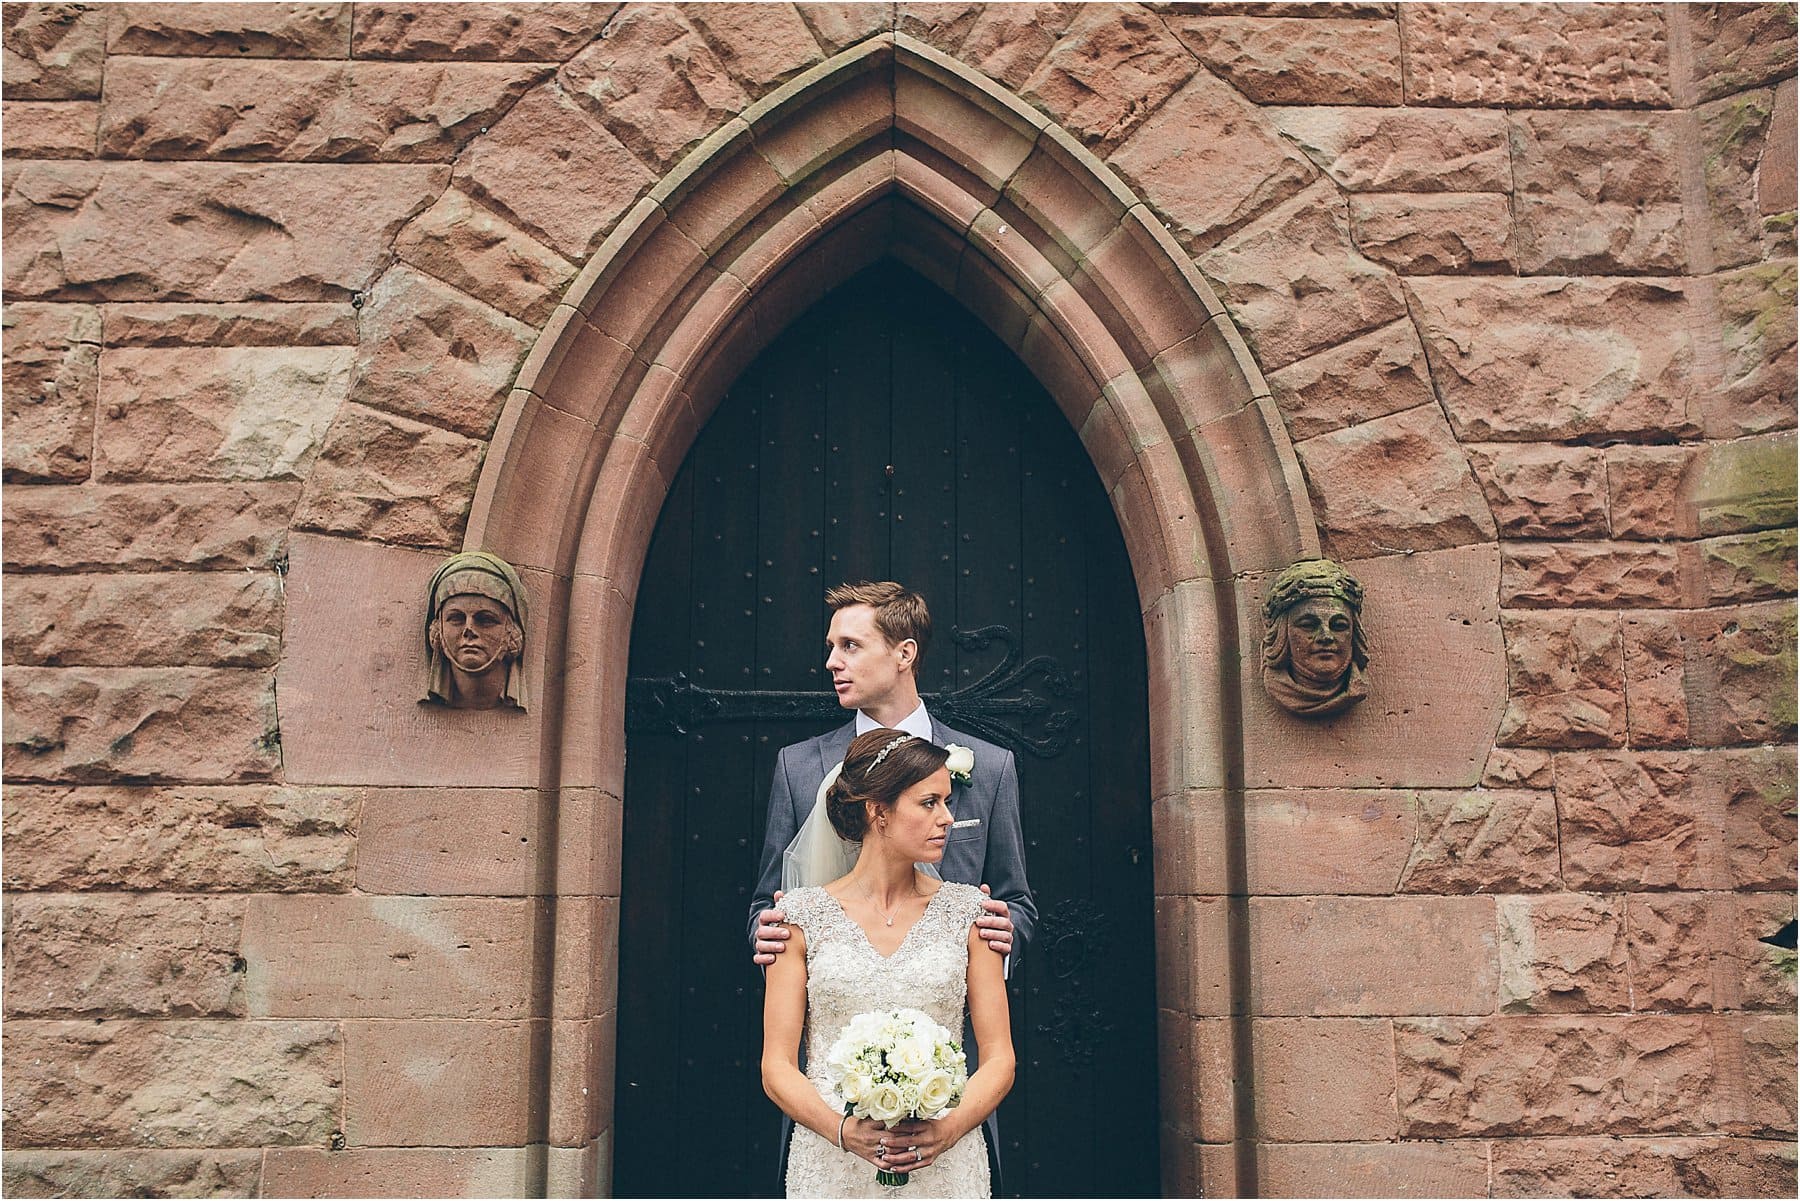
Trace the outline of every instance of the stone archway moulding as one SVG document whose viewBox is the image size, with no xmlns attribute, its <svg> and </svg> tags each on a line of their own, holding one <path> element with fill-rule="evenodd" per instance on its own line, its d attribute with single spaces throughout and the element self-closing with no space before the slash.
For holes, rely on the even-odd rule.
<svg viewBox="0 0 1800 1201">
<path fill-rule="evenodd" d="M 714 132 L 622 218 L 570 288 L 518 375 L 481 476 L 465 542 L 554 578 L 539 768 L 553 829 L 539 831 L 558 898 L 617 895 L 617 842 L 596 833 L 586 848 L 568 845 L 605 826 L 583 812 L 618 801 L 623 788 L 623 702 L 632 611 L 642 564 L 663 498 L 694 437 L 729 383 L 792 318 L 863 267 L 890 254 L 934 281 L 976 315 L 1035 373 L 1080 434 L 1112 499 L 1138 582 L 1150 669 L 1153 795 L 1242 787 L 1237 578 L 1319 553 L 1316 528 L 1295 456 L 1260 372 L 1212 291 L 1148 208 L 1071 135 L 982 75 L 904 34 L 883 33 L 806 71 Z M 616 954 L 615 932 L 570 910 L 555 919 L 550 964 L 558 1006 L 545 1053 L 534 1056 L 539 1133 L 554 1146 L 583 1145 L 610 1126 L 610 1088 L 550 1089 L 550 1072 L 610 1077 L 610 996 L 565 1014 L 560 1001 Z M 591 1160 L 583 1187 L 605 1186 L 606 1165 Z"/>
</svg>

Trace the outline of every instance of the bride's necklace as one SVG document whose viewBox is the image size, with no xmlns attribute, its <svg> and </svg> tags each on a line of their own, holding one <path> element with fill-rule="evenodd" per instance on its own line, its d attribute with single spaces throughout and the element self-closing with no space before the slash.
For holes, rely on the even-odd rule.
<svg viewBox="0 0 1800 1201">
<path fill-rule="evenodd" d="M 859 884 L 870 903 L 884 919 L 886 927 L 892 927 L 901 906 L 906 898 L 902 898 L 900 903 L 895 905 L 892 913 L 883 910 L 874 897 L 872 891 L 865 886 Z M 915 885 L 914 896 L 918 895 Z"/>
</svg>

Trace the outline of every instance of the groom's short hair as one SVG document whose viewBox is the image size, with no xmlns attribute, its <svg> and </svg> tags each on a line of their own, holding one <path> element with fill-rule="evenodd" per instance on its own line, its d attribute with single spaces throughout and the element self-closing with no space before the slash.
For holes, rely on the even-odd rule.
<svg viewBox="0 0 1800 1201">
<path fill-rule="evenodd" d="M 895 644 L 909 639 L 915 642 L 917 650 L 913 666 L 915 676 L 929 646 L 932 626 L 927 604 L 921 595 L 894 581 L 841 583 L 827 591 L 824 601 L 832 612 L 854 605 L 868 605 L 873 609 L 875 625 L 890 643 Z"/>
</svg>

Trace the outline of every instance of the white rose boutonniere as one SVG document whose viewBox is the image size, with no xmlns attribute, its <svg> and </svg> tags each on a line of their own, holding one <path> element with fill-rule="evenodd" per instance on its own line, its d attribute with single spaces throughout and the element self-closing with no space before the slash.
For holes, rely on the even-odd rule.
<svg viewBox="0 0 1800 1201">
<path fill-rule="evenodd" d="M 972 781 L 972 771 L 975 763 L 973 751 L 967 747 L 956 744 L 946 744 L 944 749 L 948 752 L 948 757 L 945 765 L 951 776 L 954 784 L 969 785 Z"/>
</svg>

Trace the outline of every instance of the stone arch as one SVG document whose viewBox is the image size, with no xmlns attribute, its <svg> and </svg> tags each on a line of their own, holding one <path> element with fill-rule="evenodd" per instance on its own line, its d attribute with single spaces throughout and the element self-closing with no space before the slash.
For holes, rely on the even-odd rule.
<svg viewBox="0 0 1800 1201">
<path fill-rule="evenodd" d="M 617 895 L 618 851 L 592 813 L 617 803 L 623 788 L 623 701 L 632 613 L 643 559 L 664 496 L 691 442 L 730 381 L 799 312 L 882 254 L 900 258 L 970 309 L 1036 374 L 1082 438 L 1111 497 L 1137 577 L 1150 667 L 1153 796 L 1243 787 L 1238 578 L 1319 553 L 1316 527 L 1294 453 L 1261 374 L 1223 307 L 1157 218 L 1072 135 L 980 74 L 901 32 L 866 40 L 801 74 L 716 130 L 625 214 L 570 287 L 522 367 L 482 471 L 464 545 L 488 549 L 554 580 L 538 776 L 560 828 L 542 832 L 559 899 Z M 610 1089 L 549 1088 L 550 1072 L 609 1076 L 611 1027 L 589 1020 L 611 1008 L 604 994 L 557 1018 L 540 1064 L 540 1123 L 552 1143 L 607 1129 Z M 557 1003 L 609 974 L 615 932 L 574 904 L 557 917 L 549 964 Z M 1167 1070 L 1194 1070 L 1172 1046 Z"/>
</svg>

